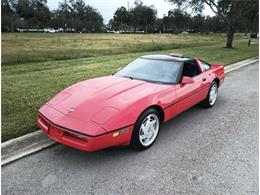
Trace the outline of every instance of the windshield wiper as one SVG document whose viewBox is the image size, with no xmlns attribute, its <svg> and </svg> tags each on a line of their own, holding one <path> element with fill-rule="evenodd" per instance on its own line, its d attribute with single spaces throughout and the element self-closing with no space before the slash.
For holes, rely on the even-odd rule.
<svg viewBox="0 0 260 195">
<path fill-rule="evenodd" d="M 147 82 L 158 84 L 163 84 L 163 82 L 157 81 L 145 80 Z"/>
<path fill-rule="evenodd" d="M 134 78 L 130 76 L 124 76 L 122 77 L 128 78 L 132 80 L 134 80 Z"/>
</svg>

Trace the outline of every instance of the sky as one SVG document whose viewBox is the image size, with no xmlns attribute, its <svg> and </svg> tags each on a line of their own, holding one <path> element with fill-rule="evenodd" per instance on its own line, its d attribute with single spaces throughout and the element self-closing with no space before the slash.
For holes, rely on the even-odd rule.
<svg viewBox="0 0 260 195">
<path fill-rule="evenodd" d="M 106 24 L 110 21 L 109 20 L 113 18 L 113 15 L 117 8 L 123 6 L 127 8 L 128 6 L 128 1 L 129 3 L 129 8 L 134 7 L 134 4 L 135 0 L 85 0 L 86 4 L 87 4 L 97 9 L 102 15 L 104 19 L 105 24 Z M 165 0 L 143 0 L 144 5 L 150 6 L 153 5 L 157 10 L 157 15 L 160 19 L 161 18 L 166 14 L 167 16 L 168 11 L 175 8 L 175 6 Z M 58 4 L 59 2 L 63 2 L 65 0 L 48 0 L 48 5 L 51 10 L 56 9 L 58 8 Z M 207 6 L 203 12 L 204 15 L 209 15 L 211 16 L 215 14 L 210 10 L 209 6 L 208 8 Z"/>
</svg>

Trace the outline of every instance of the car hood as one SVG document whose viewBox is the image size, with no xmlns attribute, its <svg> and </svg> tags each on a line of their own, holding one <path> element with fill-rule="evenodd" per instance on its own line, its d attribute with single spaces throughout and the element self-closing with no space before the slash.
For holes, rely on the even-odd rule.
<svg viewBox="0 0 260 195">
<path fill-rule="evenodd" d="M 119 114 L 120 110 L 126 107 L 139 99 L 151 94 L 159 91 L 167 87 L 164 85 L 149 83 L 139 80 L 133 80 L 126 78 L 114 76 L 109 76 L 83 81 L 73 85 L 64 90 L 51 99 L 47 104 L 49 106 L 60 112 L 73 118 L 76 118 L 86 122 L 93 122 L 100 125 L 103 125 L 116 114 Z"/>
</svg>

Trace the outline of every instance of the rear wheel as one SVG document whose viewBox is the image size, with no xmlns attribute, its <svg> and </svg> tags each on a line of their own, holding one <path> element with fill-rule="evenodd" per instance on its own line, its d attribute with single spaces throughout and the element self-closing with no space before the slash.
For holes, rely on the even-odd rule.
<svg viewBox="0 0 260 195">
<path fill-rule="evenodd" d="M 144 111 L 138 119 L 135 125 L 131 140 L 131 146 L 135 149 L 140 150 L 144 150 L 150 147 L 155 141 L 159 132 L 160 126 L 160 120 L 158 112 L 154 109 L 151 108 L 145 111 Z"/>
<path fill-rule="evenodd" d="M 206 108 L 210 108 L 210 107 L 214 106 L 215 103 L 217 99 L 218 93 L 218 85 L 216 81 L 213 81 L 211 84 L 208 94 L 207 98 L 202 102 L 202 106 Z"/>
</svg>

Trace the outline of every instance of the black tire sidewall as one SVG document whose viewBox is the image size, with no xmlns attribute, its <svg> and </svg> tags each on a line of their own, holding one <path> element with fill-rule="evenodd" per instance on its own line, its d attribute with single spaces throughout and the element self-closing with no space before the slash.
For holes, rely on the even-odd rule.
<svg viewBox="0 0 260 195">
<path fill-rule="evenodd" d="M 218 85 L 216 81 L 213 81 L 210 86 L 207 97 L 203 102 L 203 106 L 206 108 L 210 108 L 214 106 L 216 102 L 215 100 L 214 104 L 211 105 L 210 102 L 210 92 L 214 84 L 215 85 L 216 85 L 218 89 Z M 218 91 L 217 92 L 218 94 Z"/>
<path fill-rule="evenodd" d="M 152 108 L 148 108 L 150 109 L 145 110 L 138 118 L 135 124 L 132 135 L 131 140 L 131 144 L 130 144 L 134 149 L 139 150 L 143 150 L 147 149 L 152 146 L 155 142 L 158 136 L 160 129 L 160 123 L 159 124 L 159 128 L 158 133 L 155 139 L 149 146 L 145 146 L 141 144 L 139 137 L 139 133 L 141 125 L 144 119 L 150 114 L 155 114 L 158 118 L 160 122 L 160 118 L 160 117 L 158 112 L 154 109 Z"/>
</svg>

